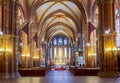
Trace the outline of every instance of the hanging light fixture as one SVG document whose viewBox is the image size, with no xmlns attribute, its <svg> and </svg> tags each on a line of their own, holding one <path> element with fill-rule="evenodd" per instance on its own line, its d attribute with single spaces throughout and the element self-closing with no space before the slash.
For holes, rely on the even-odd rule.
<svg viewBox="0 0 120 83">
<path fill-rule="evenodd" d="M 90 43 L 86 43 L 86 46 L 90 46 Z"/>
<path fill-rule="evenodd" d="M 105 34 L 109 34 L 110 33 L 110 29 L 109 29 L 105 31 Z"/>
<path fill-rule="evenodd" d="M 3 35 L 3 32 L 0 31 L 0 35 Z"/>
</svg>

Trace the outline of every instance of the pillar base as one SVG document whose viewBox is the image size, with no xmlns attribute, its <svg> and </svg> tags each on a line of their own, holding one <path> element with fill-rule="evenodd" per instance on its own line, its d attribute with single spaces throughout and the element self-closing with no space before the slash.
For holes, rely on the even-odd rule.
<svg viewBox="0 0 120 83">
<path fill-rule="evenodd" d="M 14 79 L 17 78 L 21 77 L 21 74 L 20 76 L 19 72 L 15 73 L 11 73 L 10 75 L 10 78 Z"/>
<path fill-rule="evenodd" d="M 9 73 L 1 73 L 0 76 L 0 78 L 7 79 L 9 79 L 10 78 Z"/>
<path fill-rule="evenodd" d="M 15 78 L 15 73 L 10 73 L 10 78 L 13 78 L 11 79 Z"/>
<path fill-rule="evenodd" d="M 103 77 L 118 77 L 118 72 L 103 72 L 99 71 L 98 76 Z"/>
<path fill-rule="evenodd" d="M 120 77 L 120 71 L 118 74 L 118 77 Z"/>
<path fill-rule="evenodd" d="M 3 73 L 0 73 L 0 78 L 5 79 L 9 79 L 10 78 L 15 79 L 16 78 L 20 78 L 21 76 L 19 73 L 19 72 L 15 73 L 5 73 L 7 74 Z"/>
<path fill-rule="evenodd" d="M 15 78 L 20 78 L 21 76 L 19 72 L 16 72 L 15 74 Z"/>
</svg>

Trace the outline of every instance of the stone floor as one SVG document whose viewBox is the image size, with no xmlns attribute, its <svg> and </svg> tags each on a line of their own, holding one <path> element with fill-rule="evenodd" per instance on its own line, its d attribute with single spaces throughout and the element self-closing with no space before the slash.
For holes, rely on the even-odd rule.
<svg viewBox="0 0 120 83">
<path fill-rule="evenodd" d="M 49 73 L 44 77 L 20 77 L 22 78 L 8 80 L 0 79 L 0 83 L 120 83 L 120 77 L 114 78 L 101 78 L 97 76 L 75 76 L 77 77 L 72 76 L 72 74 L 68 71 L 52 71 Z"/>
</svg>

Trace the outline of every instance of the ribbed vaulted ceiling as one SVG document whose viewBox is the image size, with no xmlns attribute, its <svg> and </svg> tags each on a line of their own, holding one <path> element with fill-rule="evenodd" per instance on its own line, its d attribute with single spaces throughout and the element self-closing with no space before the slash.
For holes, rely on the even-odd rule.
<svg viewBox="0 0 120 83">
<path fill-rule="evenodd" d="M 96 0 L 19 0 L 19 2 L 21 5 L 21 7 L 23 10 L 24 17 L 28 20 L 30 20 L 34 18 L 35 16 L 35 20 L 38 25 L 37 29 L 42 35 L 44 40 L 48 41 L 53 37 L 56 35 L 61 34 L 65 35 L 73 41 L 73 42 L 77 40 L 76 39 L 78 35 L 78 33 L 81 33 L 82 23 L 83 21 L 86 22 L 91 18 L 91 12 L 90 14 L 91 9 L 93 9 L 95 1 Z"/>
<path fill-rule="evenodd" d="M 73 41 L 74 41 L 76 37 L 78 32 L 77 31 L 77 27 L 79 27 L 79 23 L 81 19 L 81 12 L 79 8 L 78 9 L 77 5 L 70 1 L 64 1 L 60 0 L 62 1 L 55 1 L 47 2 L 43 4 L 37 9 L 36 14 L 38 19 L 37 19 L 39 24 L 40 30 L 46 39 L 50 39 L 56 35 L 58 34 L 62 34 L 66 35 L 67 34 L 70 39 L 71 37 Z"/>
</svg>

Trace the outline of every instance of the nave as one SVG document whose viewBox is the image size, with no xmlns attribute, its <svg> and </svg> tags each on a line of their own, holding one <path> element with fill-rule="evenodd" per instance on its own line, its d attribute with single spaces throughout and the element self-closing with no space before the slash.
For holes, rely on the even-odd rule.
<svg viewBox="0 0 120 83">
<path fill-rule="evenodd" d="M 70 72 L 66 70 L 62 71 L 56 71 L 54 70 L 50 72 L 44 77 L 23 77 L 16 79 L 12 79 L 6 80 L 8 79 L 4 80 L 6 79 L 0 79 L 0 83 L 119 83 L 120 81 L 120 77 L 116 78 L 118 77 L 114 78 L 103 78 L 96 76 L 73 76 Z"/>
<path fill-rule="evenodd" d="M 61 82 L 70 83 L 81 83 L 79 82 L 86 83 L 114 83 L 120 81 L 118 77 L 120 72 L 120 0 L 0 0 L 0 78 L 0 82 L 7 83 L 57 83 Z M 53 71 L 49 72 L 52 68 L 56 68 L 57 70 L 61 70 L 68 69 L 72 72 L 74 76 L 70 75 L 69 71 Z M 73 77 L 76 76 L 74 72 L 80 75 L 84 75 L 87 77 Z M 102 77 L 109 77 L 109 79 L 105 79 L 99 78 Z M 99 77 L 93 77 L 89 76 L 90 74 L 94 75 Z M 11 79 L 9 80 L 2 80 L 5 79 Z M 46 77 L 39 77 L 44 76 Z M 110 78 L 115 77 L 117 78 Z"/>
</svg>

